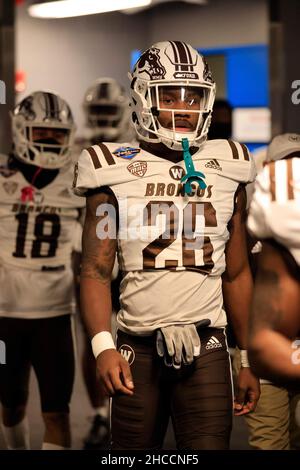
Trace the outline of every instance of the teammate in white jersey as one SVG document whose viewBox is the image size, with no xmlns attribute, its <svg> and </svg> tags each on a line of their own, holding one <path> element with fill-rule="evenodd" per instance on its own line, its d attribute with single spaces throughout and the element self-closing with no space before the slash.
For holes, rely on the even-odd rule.
<svg viewBox="0 0 300 470">
<path fill-rule="evenodd" d="M 3 159 L 0 169 L 0 277 L 1 281 L 0 300 L 0 338 L 6 345 L 6 365 L 0 368 L 0 393 L 4 435 L 8 449 L 29 448 L 29 434 L 26 413 L 30 367 L 34 369 L 39 385 L 42 413 L 45 425 L 43 449 L 57 449 L 70 447 L 69 406 L 74 376 L 74 350 L 71 326 L 71 315 L 73 308 L 73 274 L 71 266 L 73 238 L 83 201 L 74 195 L 70 189 L 72 185 L 71 155 L 75 126 L 70 108 L 62 98 L 50 92 L 38 91 L 29 95 L 18 104 L 12 113 L 13 149 L 11 156 Z"/>
<path fill-rule="evenodd" d="M 250 346 L 251 352 L 251 364 L 256 372 L 262 377 L 276 381 L 284 379 L 300 379 L 299 341 L 294 339 L 299 336 L 300 325 L 300 203 L 300 134 L 284 134 L 274 138 L 268 150 L 269 154 L 275 153 L 280 160 L 269 163 L 258 176 L 256 183 L 256 188 L 250 210 L 248 225 L 251 232 L 258 238 L 263 240 L 252 310 Z"/>
<path fill-rule="evenodd" d="M 82 152 L 75 173 L 75 192 L 87 197 L 87 214 L 84 227 L 81 296 L 83 311 L 97 361 L 98 372 L 108 394 L 112 395 L 112 449 L 157 449 L 162 447 L 168 420 L 172 416 L 177 445 L 181 449 L 228 449 L 232 419 L 232 394 L 230 364 L 225 335 L 226 314 L 223 308 L 222 275 L 224 282 L 224 298 L 241 350 L 246 348 L 247 322 L 252 285 L 245 242 L 245 185 L 255 177 L 255 167 L 245 146 L 226 140 L 206 141 L 215 94 L 215 86 L 205 59 L 189 45 L 178 41 L 156 43 L 144 52 L 136 64 L 131 77 L 132 117 L 141 145 L 133 147 L 129 144 L 98 144 Z M 120 296 L 121 306 L 118 316 L 117 352 L 110 334 L 110 279 L 116 250 L 123 276 Z M 259 395 L 259 385 L 248 367 L 243 367 L 239 377 L 239 391 L 235 408 L 237 414 L 247 413 L 254 408 Z"/>
</svg>

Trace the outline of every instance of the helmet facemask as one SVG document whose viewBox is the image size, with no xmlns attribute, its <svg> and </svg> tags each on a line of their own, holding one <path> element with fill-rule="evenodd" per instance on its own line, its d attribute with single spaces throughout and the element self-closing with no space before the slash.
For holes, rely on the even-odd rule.
<svg viewBox="0 0 300 470">
<path fill-rule="evenodd" d="M 212 79 L 208 66 L 204 58 L 192 47 L 182 42 L 166 41 L 155 44 L 145 51 L 137 62 L 131 75 L 132 113 L 132 118 L 135 129 L 141 140 L 156 143 L 161 142 L 171 149 L 178 150 L 182 149 L 181 139 L 188 138 L 189 146 L 200 147 L 207 137 L 215 95 L 215 84 Z M 166 93 L 173 94 L 171 104 L 165 98 Z"/>
<path fill-rule="evenodd" d="M 14 147 L 15 156 L 20 160 L 26 163 L 48 169 L 59 169 L 71 163 L 75 130 L 76 128 L 69 107 L 64 101 L 57 97 L 60 108 L 60 117 L 57 115 L 51 119 L 44 117 L 44 110 L 41 104 L 44 96 L 50 93 L 36 92 L 31 95 L 18 105 L 11 115 Z M 23 111 L 22 103 L 28 99 L 32 104 L 32 114 Z"/>
<path fill-rule="evenodd" d="M 147 95 L 145 98 L 146 106 L 144 105 L 141 113 L 143 129 L 148 132 L 150 141 L 163 142 L 167 147 L 177 150 L 181 149 L 182 138 L 188 138 L 190 146 L 199 146 L 206 136 L 210 114 L 210 103 L 213 98 L 211 88 L 207 86 L 202 86 L 190 84 L 158 83 L 151 83 L 148 87 Z"/>
</svg>

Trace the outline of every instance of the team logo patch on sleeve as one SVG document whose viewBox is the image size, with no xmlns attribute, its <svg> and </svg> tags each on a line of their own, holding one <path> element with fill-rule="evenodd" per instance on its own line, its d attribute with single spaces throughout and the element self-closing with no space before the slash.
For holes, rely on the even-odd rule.
<svg viewBox="0 0 300 470">
<path fill-rule="evenodd" d="M 18 185 L 19 184 L 13 181 L 5 181 L 3 184 L 4 190 L 5 190 L 7 194 L 12 195 L 16 192 Z"/>
<path fill-rule="evenodd" d="M 140 152 L 140 149 L 138 148 L 126 147 L 121 147 L 119 148 L 112 153 L 118 157 L 120 157 L 126 159 L 130 159 L 132 158 Z"/>
<path fill-rule="evenodd" d="M 147 170 L 147 162 L 140 161 L 136 161 L 127 166 L 128 171 L 133 175 L 139 177 L 143 177 L 145 174 Z"/>
</svg>

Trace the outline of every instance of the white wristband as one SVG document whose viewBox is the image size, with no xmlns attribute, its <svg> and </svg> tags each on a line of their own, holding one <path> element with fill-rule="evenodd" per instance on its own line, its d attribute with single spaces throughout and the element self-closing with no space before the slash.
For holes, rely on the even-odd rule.
<svg viewBox="0 0 300 470">
<path fill-rule="evenodd" d="M 245 368 L 250 366 L 248 359 L 247 350 L 240 350 L 241 358 L 241 366 Z"/>
<path fill-rule="evenodd" d="M 94 356 L 96 359 L 104 350 L 111 349 L 116 349 L 111 333 L 107 331 L 101 331 L 94 336 L 91 341 L 91 344 Z"/>
</svg>

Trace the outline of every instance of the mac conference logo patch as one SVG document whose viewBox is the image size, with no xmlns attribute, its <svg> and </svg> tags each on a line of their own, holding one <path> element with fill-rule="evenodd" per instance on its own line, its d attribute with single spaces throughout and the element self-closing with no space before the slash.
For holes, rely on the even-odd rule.
<svg viewBox="0 0 300 470">
<path fill-rule="evenodd" d="M 147 170 L 147 162 L 139 161 L 135 161 L 128 165 L 127 167 L 128 171 L 133 175 L 139 177 L 143 177 L 145 174 Z"/>
</svg>

